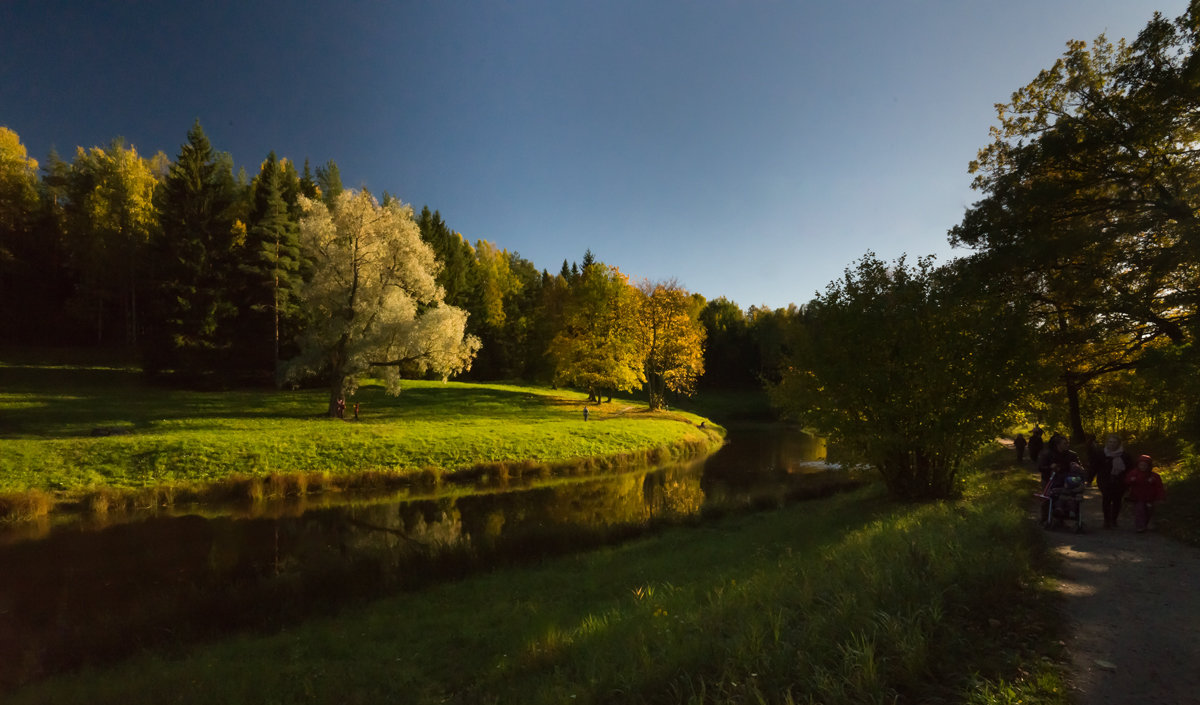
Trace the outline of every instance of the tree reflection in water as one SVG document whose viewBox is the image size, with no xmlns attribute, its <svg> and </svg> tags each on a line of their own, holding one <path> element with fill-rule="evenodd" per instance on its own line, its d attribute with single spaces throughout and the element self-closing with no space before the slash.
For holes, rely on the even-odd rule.
<svg viewBox="0 0 1200 705">
<path fill-rule="evenodd" d="M 665 525 L 699 521 L 710 515 L 743 508 L 779 506 L 792 499 L 821 495 L 858 481 L 844 473 L 826 471 L 810 465 L 825 449 L 774 431 L 757 435 L 744 431 L 714 457 L 687 465 L 517 489 L 404 501 L 367 499 L 272 517 L 156 516 L 98 529 L 62 525 L 36 541 L 13 533 L 0 546 L 0 690 L 57 672 L 117 659 L 145 647 L 167 648 L 245 628 L 270 629 L 359 600 L 455 578 L 500 565 L 526 562 L 622 540 Z"/>
</svg>

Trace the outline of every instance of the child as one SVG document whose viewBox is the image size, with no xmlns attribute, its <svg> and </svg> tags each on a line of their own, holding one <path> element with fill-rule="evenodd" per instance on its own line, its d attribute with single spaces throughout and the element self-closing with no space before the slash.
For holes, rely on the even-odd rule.
<svg viewBox="0 0 1200 705">
<path fill-rule="evenodd" d="M 1153 463 L 1151 457 L 1147 455 L 1140 455 L 1135 468 L 1126 474 L 1125 482 L 1129 489 L 1128 499 L 1134 504 L 1135 512 L 1135 523 L 1136 531 L 1140 533 L 1146 531 L 1152 514 L 1154 503 L 1163 501 L 1165 497 L 1165 492 L 1160 475 L 1153 471 Z"/>
</svg>

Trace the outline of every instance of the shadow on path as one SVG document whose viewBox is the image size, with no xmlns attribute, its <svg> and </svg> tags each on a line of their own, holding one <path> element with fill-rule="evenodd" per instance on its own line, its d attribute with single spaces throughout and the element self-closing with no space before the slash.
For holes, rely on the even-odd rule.
<svg viewBox="0 0 1200 705">
<path fill-rule="evenodd" d="M 1103 529 L 1099 490 L 1089 487 L 1084 504 L 1086 532 L 1078 535 L 1062 529 L 1047 532 L 1048 543 L 1063 560 L 1058 581 L 1070 627 L 1067 646 L 1072 668 L 1069 678 L 1079 705 L 1139 703 L 1200 705 L 1200 550 L 1151 532 L 1139 534 L 1132 529 L 1132 506 L 1123 507 L 1120 529 Z"/>
</svg>

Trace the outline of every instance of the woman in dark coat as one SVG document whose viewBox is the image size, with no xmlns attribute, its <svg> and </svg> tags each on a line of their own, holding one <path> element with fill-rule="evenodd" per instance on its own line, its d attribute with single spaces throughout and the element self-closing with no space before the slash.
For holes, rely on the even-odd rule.
<svg viewBox="0 0 1200 705">
<path fill-rule="evenodd" d="M 1044 446 L 1043 435 L 1043 429 L 1039 426 L 1035 424 L 1035 426 L 1031 433 L 1031 436 L 1028 442 L 1028 451 L 1030 459 L 1038 464 Z"/>
<path fill-rule="evenodd" d="M 1069 449 L 1069 440 L 1064 436 L 1055 433 L 1051 438 L 1049 443 L 1042 451 L 1038 458 L 1038 468 L 1041 474 L 1043 487 L 1047 484 L 1053 474 L 1065 472 L 1074 464 L 1078 463 L 1078 456 Z"/>
<path fill-rule="evenodd" d="M 1104 459 L 1098 463 L 1096 480 L 1101 492 L 1105 528 L 1116 528 L 1122 500 L 1125 490 L 1125 474 L 1134 467 L 1132 457 L 1124 449 L 1120 437 L 1111 433 L 1107 438 L 1103 451 Z"/>
</svg>

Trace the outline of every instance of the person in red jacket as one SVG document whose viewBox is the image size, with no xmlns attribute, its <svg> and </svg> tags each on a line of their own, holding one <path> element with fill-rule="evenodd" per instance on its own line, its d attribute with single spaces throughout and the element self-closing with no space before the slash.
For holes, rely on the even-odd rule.
<svg viewBox="0 0 1200 705">
<path fill-rule="evenodd" d="M 1140 455 L 1135 468 L 1126 474 L 1125 481 L 1129 491 L 1128 498 L 1134 504 L 1135 514 L 1135 525 L 1137 532 L 1145 532 L 1152 514 L 1154 504 L 1162 501 L 1165 497 L 1165 492 L 1161 476 L 1153 470 L 1153 461 L 1149 455 Z"/>
</svg>

